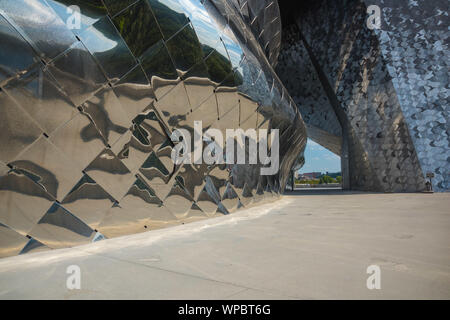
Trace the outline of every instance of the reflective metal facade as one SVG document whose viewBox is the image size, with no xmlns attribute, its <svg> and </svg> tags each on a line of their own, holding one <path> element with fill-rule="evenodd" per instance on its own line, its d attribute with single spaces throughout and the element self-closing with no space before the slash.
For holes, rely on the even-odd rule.
<svg viewBox="0 0 450 320">
<path fill-rule="evenodd" d="M 111 237 L 140 232 L 232 212 L 236 209 L 278 196 L 284 188 L 291 167 L 297 162 L 306 144 L 305 126 L 294 103 L 272 69 L 277 59 L 281 36 L 281 25 L 276 1 L 191 0 L 1 0 L 0 7 L 0 257 L 56 248 L 69 247 Z M 184 128 L 192 132 L 194 120 L 203 120 L 203 128 L 280 129 L 280 170 L 275 176 L 260 176 L 258 165 L 174 165 L 170 156 L 174 146 L 169 137 L 174 128 Z M 73 29 L 74 11 L 67 8 L 76 4 L 81 10 L 79 27 Z"/>
<path fill-rule="evenodd" d="M 311 138 L 330 150 L 343 157 L 343 171 L 347 170 L 349 189 L 392 192 L 411 192 L 424 190 L 426 173 L 434 173 L 433 185 L 434 191 L 448 191 L 450 187 L 450 152 L 449 53 L 448 0 L 416 1 L 380 0 L 369 1 L 355 0 L 338 1 L 316 0 L 301 1 L 285 18 L 282 8 L 283 24 L 283 39 L 277 71 L 284 84 L 299 107 Z M 368 14 L 367 10 L 370 5 L 378 5 L 380 9 L 381 28 L 372 30 L 367 27 Z"/>
<path fill-rule="evenodd" d="M 231 1 L 241 14 L 243 19 L 247 24 L 260 44 L 272 66 L 277 65 L 281 42 L 281 22 L 278 4 L 278 0 L 231 0 Z"/>
</svg>

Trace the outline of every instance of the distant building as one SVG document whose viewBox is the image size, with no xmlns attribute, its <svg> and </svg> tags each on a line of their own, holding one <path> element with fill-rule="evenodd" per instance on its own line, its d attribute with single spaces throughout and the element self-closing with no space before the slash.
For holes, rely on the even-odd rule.
<svg viewBox="0 0 450 320">
<path fill-rule="evenodd" d="M 322 174 L 321 172 L 312 172 L 310 173 L 304 173 L 300 174 L 299 179 L 302 180 L 306 180 L 319 179 Z"/>
</svg>

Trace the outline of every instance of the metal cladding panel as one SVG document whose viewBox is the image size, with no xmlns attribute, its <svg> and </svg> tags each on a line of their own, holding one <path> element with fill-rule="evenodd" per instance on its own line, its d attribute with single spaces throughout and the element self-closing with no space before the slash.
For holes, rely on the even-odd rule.
<svg viewBox="0 0 450 320">
<path fill-rule="evenodd" d="M 250 1 L 237 5 L 236 1 L 126 0 L 76 0 L 79 10 L 66 0 L 5 0 L 0 2 L 0 160 L 0 257 L 78 245 L 105 238 L 146 231 L 232 212 L 264 199 L 271 200 L 283 190 L 289 171 L 303 151 L 306 141 L 306 129 L 293 102 L 271 67 L 276 60 L 282 35 L 277 1 Z M 280 129 L 280 170 L 273 176 L 260 178 L 261 165 L 205 164 L 174 164 L 170 156 L 175 147 L 170 137 L 174 129 L 184 129 L 194 134 L 194 121 L 203 121 L 203 132 L 213 127 L 225 133 L 226 129 Z"/>
</svg>

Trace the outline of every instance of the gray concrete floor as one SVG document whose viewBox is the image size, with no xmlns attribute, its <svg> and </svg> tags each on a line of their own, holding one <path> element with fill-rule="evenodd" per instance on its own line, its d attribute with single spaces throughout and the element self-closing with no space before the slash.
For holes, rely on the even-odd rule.
<svg viewBox="0 0 450 320">
<path fill-rule="evenodd" d="M 287 193 L 281 200 L 237 212 L 231 215 L 170 228 L 103 241 L 84 246 L 25 255 L 0 260 L 0 299 L 26 298 L 55 299 L 125 298 L 136 299 L 433 299 L 450 299 L 450 194 L 383 194 L 349 193 L 329 190 Z M 68 290 L 66 286 L 67 268 L 71 265 L 79 265 L 81 272 L 81 290 Z M 381 270 L 381 290 L 368 290 L 366 286 L 368 265 L 378 265 Z"/>
</svg>

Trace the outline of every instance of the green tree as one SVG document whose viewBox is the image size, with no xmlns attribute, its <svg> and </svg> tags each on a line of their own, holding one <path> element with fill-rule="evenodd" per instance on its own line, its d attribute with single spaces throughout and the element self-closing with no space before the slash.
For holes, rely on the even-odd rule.
<svg viewBox="0 0 450 320">
<path fill-rule="evenodd" d="M 326 184 L 333 183 L 334 181 L 334 179 L 327 175 L 325 175 L 321 177 L 319 181 L 319 184 Z"/>
</svg>

